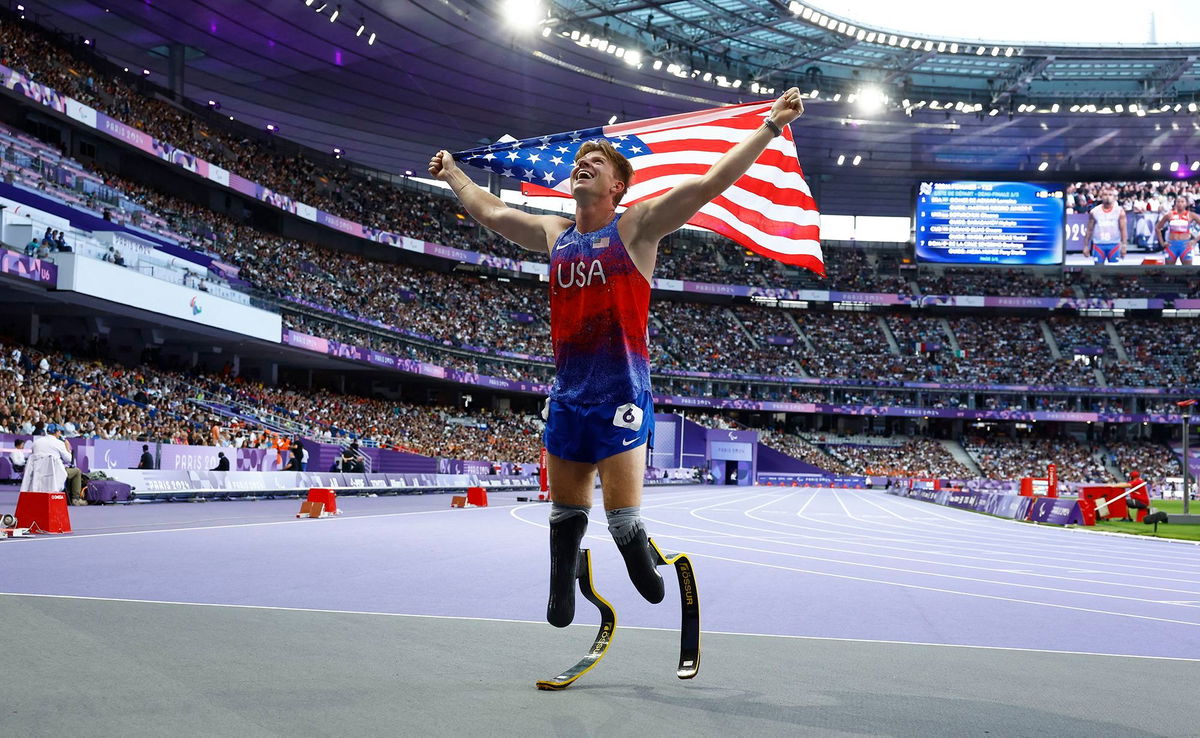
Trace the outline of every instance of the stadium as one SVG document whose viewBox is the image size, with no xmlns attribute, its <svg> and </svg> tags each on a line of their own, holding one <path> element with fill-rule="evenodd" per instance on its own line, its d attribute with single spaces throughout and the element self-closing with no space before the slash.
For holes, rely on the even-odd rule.
<svg viewBox="0 0 1200 738">
<path fill-rule="evenodd" d="M 1188 3 L 1160 1 L 1102 16 L 1019 1 L 992 8 L 751 0 L 87 0 L 4 3 L 0 11 L 0 608 L 5 733 L 75 735 L 530 735 L 1196 735 L 1187 701 L 1200 661 L 1200 511 L 1193 510 L 1200 459 L 1188 430 L 1200 391 L 1200 66 L 1200 47 L 1180 30 L 1200 20 Z"/>
</svg>

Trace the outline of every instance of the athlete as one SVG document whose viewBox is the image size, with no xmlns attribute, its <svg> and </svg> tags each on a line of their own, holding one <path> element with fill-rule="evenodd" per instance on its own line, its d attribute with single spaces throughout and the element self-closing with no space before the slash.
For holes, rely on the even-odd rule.
<svg viewBox="0 0 1200 738">
<path fill-rule="evenodd" d="M 553 215 L 534 215 L 511 208 L 473 183 L 444 149 L 433 156 L 427 171 L 450 186 L 474 220 L 528 250 L 550 253 L 551 336 L 557 373 L 547 406 L 544 442 L 553 504 L 549 515 L 551 571 L 547 621 L 561 628 L 572 623 L 579 546 L 587 527 L 595 475 L 599 472 L 609 530 L 621 553 L 635 588 L 648 602 L 659 603 L 665 595 L 640 514 L 642 483 L 655 420 L 649 378 L 648 317 L 651 279 L 660 240 L 686 223 L 700 208 L 736 182 L 781 130 L 804 112 L 798 88 L 791 88 L 778 98 L 762 125 L 719 159 L 704 175 L 684 181 L 662 195 L 616 212 L 619 203 L 631 185 L 633 168 L 607 140 L 587 141 L 578 150 L 570 177 L 576 207 L 575 220 Z"/>
<path fill-rule="evenodd" d="M 1197 242 L 1191 233 L 1191 223 L 1200 223 L 1200 216 L 1190 210 L 1187 197 L 1180 195 L 1175 198 L 1173 209 L 1161 216 L 1155 227 L 1155 233 L 1159 243 L 1164 248 L 1166 264 L 1173 265 L 1177 263 L 1188 265 L 1192 263 L 1192 250 Z M 1165 243 L 1163 237 L 1164 225 L 1167 233 Z"/>
<path fill-rule="evenodd" d="M 1088 255 L 1089 251 L 1096 264 L 1117 263 L 1126 255 L 1127 231 L 1125 212 L 1116 202 L 1116 192 L 1114 187 L 1106 186 L 1101 189 L 1101 203 L 1090 210 L 1084 238 L 1084 256 Z"/>
</svg>

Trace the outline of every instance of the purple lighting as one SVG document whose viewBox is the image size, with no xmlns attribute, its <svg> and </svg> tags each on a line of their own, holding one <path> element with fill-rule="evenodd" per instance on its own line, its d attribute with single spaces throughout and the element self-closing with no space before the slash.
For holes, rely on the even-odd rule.
<svg viewBox="0 0 1200 738">
<path fill-rule="evenodd" d="M 211 33 L 216 34 L 218 30 L 217 21 L 216 23 L 216 19 L 210 20 L 209 28 Z"/>
<path fill-rule="evenodd" d="M 343 64 L 342 54 L 342 50 L 336 50 L 334 56 L 335 64 L 339 66 Z"/>
</svg>

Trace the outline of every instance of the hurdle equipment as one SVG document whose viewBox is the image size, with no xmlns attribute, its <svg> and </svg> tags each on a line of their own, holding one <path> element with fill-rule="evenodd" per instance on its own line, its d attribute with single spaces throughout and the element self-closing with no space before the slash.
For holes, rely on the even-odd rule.
<svg viewBox="0 0 1200 738">
<path fill-rule="evenodd" d="M 681 605 L 681 620 L 680 653 L 677 672 L 678 679 L 691 679 L 697 675 L 700 663 L 700 615 L 698 590 L 696 585 L 693 566 L 688 554 L 664 552 L 651 538 L 648 542 L 656 559 L 656 566 L 673 565 L 677 575 L 679 585 Z"/>
<path fill-rule="evenodd" d="M 336 504 L 336 494 L 333 489 L 325 488 L 310 488 L 306 501 L 302 503 L 300 510 L 296 517 L 322 518 L 340 514 Z"/>
<path fill-rule="evenodd" d="M 577 663 L 560 674 L 550 679 L 539 680 L 536 685 L 539 690 L 554 691 L 566 689 L 585 673 L 594 667 L 603 658 L 612 642 L 616 624 L 616 615 L 611 605 L 595 591 L 590 549 L 580 549 L 579 554 L 577 579 L 580 591 L 587 600 L 598 608 L 600 615 L 600 626 L 592 645 L 586 655 Z"/>
</svg>

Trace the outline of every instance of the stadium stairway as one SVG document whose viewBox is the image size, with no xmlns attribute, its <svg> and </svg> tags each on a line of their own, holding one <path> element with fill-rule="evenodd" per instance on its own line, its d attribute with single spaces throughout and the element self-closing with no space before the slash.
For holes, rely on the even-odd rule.
<svg viewBox="0 0 1200 738">
<path fill-rule="evenodd" d="M 1128 481 L 1121 469 L 1114 461 L 1114 454 L 1106 447 L 1102 447 L 1096 453 L 1098 458 L 1102 461 L 1104 468 L 1119 482 L 1124 482 Z"/>
<path fill-rule="evenodd" d="M 960 464 L 969 470 L 975 478 L 981 478 L 984 476 L 976 461 L 963 447 L 957 440 L 947 440 L 943 439 L 938 441 L 952 457 Z"/>
<path fill-rule="evenodd" d="M 945 336 L 947 336 L 951 350 L 955 352 L 955 356 L 961 350 L 953 330 L 948 320 L 945 317 L 937 319 Z"/>
<path fill-rule="evenodd" d="M 1111 345 L 1120 361 L 1125 362 L 1129 361 L 1128 355 L 1120 338 L 1119 334 L 1113 321 L 1107 320 L 1105 323 L 1106 330 L 1109 337 Z"/>
<path fill-rule="evenodd" d="M 883 316 L 879 316 L 877 319 L 880 329 L 886 339 L 892 354 L 898 356 L 903 354 L 895 337 Z"/>
<path fill-rule="evenodd" d="M 1038 323 L 1042 333 L 1043 337 L 1047 344 L 1051 353 L 1052 357 L 1055 361 L 1062 359 L 1062 354 L 1059 346 L 1048 323 L 1044 320 L 1039 320 Z"/>
</svg>

